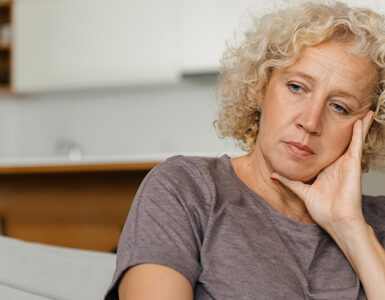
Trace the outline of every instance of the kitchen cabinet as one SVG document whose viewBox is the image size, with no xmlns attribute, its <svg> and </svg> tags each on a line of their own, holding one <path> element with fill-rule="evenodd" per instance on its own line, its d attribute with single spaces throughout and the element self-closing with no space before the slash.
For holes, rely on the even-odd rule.
<svg viewBox="0 0 385 300">
<path fill-rule="evenodd" d="M 137 1 L 115 0 L 105 1 L 92 0 L 13 0 L 13 21 L 12 92 L 36 92 L 52 90 L 101 87 L 166 82 L 172 82 L 177 79 L 176 58 L 175 9 L 174 0 L 145 0 Z"/>
<path fill-rule="evenodd" d="M 272 4 L 251 0 L 228 0 L 224 1 L 214 0 L 207 1 L 167 0 L 162 1 L 150 0 L 135 1 L 117 0 L 106 1 L 98 0 L 0 0 L 0 25 L 9 23 L 8 32 L 13 34 L 9 45 L 0 46 L 0 87 L 22 93 L 69 89 L 175 82 L 181 73 L 211 73 L 217 71 L 220 58 L 225 49 L 226 41 L 232 38 L 236 30 L 242 33 L 249 20 L 247 16 L 249 10 L 265 12 Z M 0 27 L 0 40 L 2 31 Z"/>
<path fill-rule="evenodd" d="M 266 11 L 271 4 L 256 0 L 212 0 L 208 1 L 200 0 L 193 1 L 185 0 L 180 0 L 178 6 L 178 21 L 180 25 L 178 28 L 178 46 L 180 54 L 178 64 L 178 68 L 185 74 L 195 73 L 216 72 L 219 66 L 219 61 L 225 49 L 226 41 L 231 40 L 237 31 L 242 33 L 249 21 L 247 17 L 249 10 L 254 11 Z M 242 34 L 238 36 L 242 38 Z"/>
<path fill-rule="evenodd" d="M 126 163 L 83 165 L 66 165 L 23 167 L 0 167 L 0 218 L 3 231 L 3 235 L 24 240 L 60 246 L 110 252 L 116 250 L 121 232 L 136 192 L 145 175 L 159 162 L 152 163 Z"/>
<path fill-rule="evenodd" d="M 0 91 L 27 92 L 41 92 L 51 90 L 77 89 L 172 82 L 177 81 L 180 74 L 191 74 L 212 73 L 218 70 L 220 59 L 226 47 L 226 42 L 234 40 L 241 41 L 245 30 L 251 23 L 249 12 L 263 14 L 275 7 L 285 5 L 283 0 L 272 1 L 252 0 L 198 0 L 194 1 L 182 0 L 111 0 L 107 2 L 100 0 L 0 0 Z M 371 0 L 364 4 L 372 8 L 378 6 L 379 1 Z M 362 0 L 355 0 L 348 3 L 362 6 Z"/>
</svg>

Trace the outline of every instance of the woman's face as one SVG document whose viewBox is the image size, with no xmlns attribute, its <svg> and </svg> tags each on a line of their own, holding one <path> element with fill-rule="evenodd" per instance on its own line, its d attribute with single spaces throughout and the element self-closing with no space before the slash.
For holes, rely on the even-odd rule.
<svg viewBox="0 0 385 300">
<path fill-rule="evenodd" d="M 270 171 L 276 171 L 289 178 L 306 182 L 312 179 L 324 168 L 333 162 L 344 153 L 350 142 L 354 122 L 365 115 L 371 105 L 371 98 L 373 94 L 376 77 L 376 70 L 366 59 L 346 51 L 343 45 L 333 42 L 328 42 L 315 47 L 305 49 L 296 63 L 287 69 L 274 71 L 267 87 L 266 92 L 261 104 L 261 110 L 260 131 L 257 139 L 256 150 L 261 153 Z"/>
</svg>

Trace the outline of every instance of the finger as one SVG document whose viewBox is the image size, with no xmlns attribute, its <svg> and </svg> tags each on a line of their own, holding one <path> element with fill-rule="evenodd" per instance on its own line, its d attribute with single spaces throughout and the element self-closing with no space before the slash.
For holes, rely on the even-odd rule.
<svg viewBox="0 0 385 300">
<path fill-rule="evenodd" d="M 373 121 L 374 112 L 370 110 L 369 110 L 363 119 L 363 142 L 365 142 L 365 140 L 369 131 L 371 125 Z"/>
<path fill-rule="evenodd" d="M 348 150 L 351 156 L 355 157 L 361 160 L 362 154 L 363 145 L 373 120 L 374 112 L 370 110 L 369 110 L 362 120 L 361 119 L 357 120 L 354 124 L 352 138 L 351 142 L 349 146 L 349 150 Z"/>
<path fill-rule="evenodd" d="M 304 199 L 306 190 L 307 190 L 309 186 L 299 181 L 295 181 L 288 179 L 285 177 L 275 172 L 271 174 L 271 179 L 273 180 L 277 180 L 287 187 L 295 193 L 301 198 Z"/>
<path fill-rule="evenodd" d="M 351 141 L 348 150 L 348 154 L 349 152 L 350 156 L 355 157 L 361 159 L 363 140 L 363 133 L 362 126 L 363 120 L 359 119 L 355 121 L 353 128 L 353 132 Z"/>
</svg>

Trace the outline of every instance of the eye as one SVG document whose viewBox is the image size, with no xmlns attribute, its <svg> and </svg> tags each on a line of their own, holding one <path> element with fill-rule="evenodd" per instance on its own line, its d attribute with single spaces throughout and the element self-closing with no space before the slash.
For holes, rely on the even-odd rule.
<svg viewBox="0 0 385 300">
<path fill-rule="evenodd" d="M 303 91 L 302 87 L 294 83 L 290 83 L 286 86 L 288 86 L 289 90 L 294 91 L 292 92 L 298 93 L 302 91 Z"/>
<path fill-rule="evenodd" d="M 345 114 L 347 115 L 348 113 L 346 109 L 345 109 L 341 106 L 339 104 L 333 103 L 332 105 L 335 110 L 340 113 Z"/>
</svg>

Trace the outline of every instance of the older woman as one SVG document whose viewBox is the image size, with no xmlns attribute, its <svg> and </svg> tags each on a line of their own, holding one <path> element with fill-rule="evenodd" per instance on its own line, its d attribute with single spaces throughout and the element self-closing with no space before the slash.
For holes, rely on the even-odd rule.
<svg viewBox="0 0 385 300">
<path fill-rule="evenodd" d="M 216 125 L 222 137 L 233 136 L 249 154 L 231 159 L 226 155 L 218 158 L 175 156 L 153 169 L 145 179 L 137 193 L 119 243 L 116 272 L 107 299 L 156 299 L 274 299 L 385 299 L 385 197 L 361 196 L 361 172 L 382 163 L 385 135 L 385 19 L 370 10 L 350 8 L 340 3 L 325 5 L 308 3 L 301 6 L 283 10 L 262 17 L 239 48 L 229 50 L 223 60 L 219 93 L 222 103 Z"/>
</svg>

